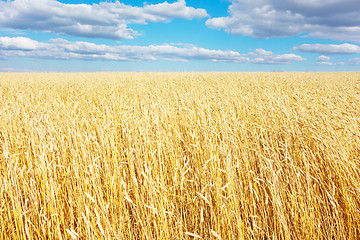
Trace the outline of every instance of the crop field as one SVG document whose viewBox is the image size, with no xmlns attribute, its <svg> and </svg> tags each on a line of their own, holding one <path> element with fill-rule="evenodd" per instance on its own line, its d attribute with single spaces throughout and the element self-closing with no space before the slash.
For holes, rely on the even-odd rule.
<svg viewBox="0 0 360 240">
<path fill-rule="evenodd" d="M 360 72 L 345 73 L 0 73 L 0 239 L 360 239 Z"/>
</svg>

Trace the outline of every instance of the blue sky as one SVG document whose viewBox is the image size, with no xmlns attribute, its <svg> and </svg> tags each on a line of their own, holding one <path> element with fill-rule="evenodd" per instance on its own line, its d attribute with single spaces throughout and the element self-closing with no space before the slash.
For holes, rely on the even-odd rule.
<svg viewBox="0 0 360 240">
<path fill-rule="evenodd" d="M 67 72 L 92 71 L 360 71 L 360 6 L 357 0 L 188 0 L 165 1 L 113 0 L 96 1 L 70 0 L 0 0 L 0 71 L 63 71 Z"/>
</svg>

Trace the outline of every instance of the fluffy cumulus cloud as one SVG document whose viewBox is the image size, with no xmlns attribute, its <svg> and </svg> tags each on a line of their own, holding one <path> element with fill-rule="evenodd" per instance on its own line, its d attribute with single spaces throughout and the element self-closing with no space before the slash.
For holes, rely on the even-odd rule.
<svg viewBox="0 0 360 240">
<path fill-rule="evenodd" d="M 31 39 L 23 37 L 12 37 L 14 38 L 8 37 L 0 37 L 0 49 L 11 50 L 34 50 L 42 48 L 46 46 L 47 44 L 40 43 Z"/>
<path fill-rule="evenodd" d="M 216 29 L 225 29 L 226 31 L 235 35 L 243 35 L 258 38 L 283 37 L 296 35 L 304 33 L 312 37 L 324 38 L 348 41 L 355 41 L 360 42 L 360 5 L 358 0 L 329 0 L 325 1 L 315 0 L 305 0 L 301 1 L 287 0 L 233 0 L 229 8 L 229 16 L 208 19 L 206 23 L 208 27 Z"/>
<path fill-rule="evenodd" d="M 16 0 L 10 1 L 0 0 L 0 28 L 18 29 L 38 31 L 49 31 L 55 33 L 66 34 L 76 36 L 95 38 L 122 39 L 130 39 L 140 34 L 127 26 L 130 24 L 145 24 L 148 22 L 165 22 L 175 18 L 182 18 L 186 19 L 203 18 L 208 16 L 206 10 L 202 9 L 197 9 L 187 6 L 185 0 L 179 0 L 173 3 L 146 4 L 141 7 L 137 7 L 126 5 L 118 1 L 112 2 L 102 2 L 90 5 L 84 4 L 64 4 L 54 0 L 39 0 L 35 1 L 27 0 Z"/>
<path fill-rule="evenodd" d="M 0 37 L 0 54 L 4 57 L 14 57 L 18 56 L 23 57 L 46 58 L 55 59 L 75 59 L 92 60 L 145 61 L 158 60 L 160 59 L 178 61 L 198 60 L 211 61 L 240 62 L 248 62 L 249 59 L 237 52 L 233 51 L 211 50 L 194 46 L 183 45 L 171 45 L 167 44 L 161 45 L 139 46 L 132 46 L 124 45 L 116 46 L 102 45 L 86 42 L 73 42 L 63 39 L 53 39 L 46 43 L 38 42 L 27 38 L 19 37 L 10 38 L 8 37 Z"/>
<path fill-rule="evenodd" d="M 183 44 L 166 44 L 160 45 L 138 46 L 121 45 L 115 46 L 104 45 L 87 42 L 73 42 L 59 38 L 50 40 L 49 42 L 39 42 L 28 38 L 20 37 L 0 37 L 0 54 L 3 58 L 18 57 L 46 58 L 51 59 L 71 59 L 94 60 L 131 61 L 153 61 L 157 60 L 186 61 L 197 60 L 202 61 L 225 62 L 246 63 L 250 62 L 254 63 L 269 64 L 285 64 L 298 61 L 305 61 L 303 57 L 293 54 L 286 54 L 278 55 L 262 49 L 258 49 L 251 53 L 243 54 L 235 51 L 225 50 L 216 50 L 201 48 L 196 46 Z"/>
<path fill-rule="evenodd" d="M 329 61 L 331 58 L 328 56 L 321 55 L 320 57 L 319 55 L 318 59 L 317 57 L 318 61 Z"/>
<path fill-rule="evenodd" d="M 334 66 L 345 65 L 345 63 L 343 62 L 333 62 L 321 61 L 316 63 L 315 64 L 315 65 L 322 66 Z"/>
<path fill-rule="evenodd" d="M 304 52 L 309 52 L 323 54 L 355 54 L 360 53 L 360 47 L 357 45 L 345 43 L 343 44 L 338 45 L 332 44 L 303 44 L 299 46 L 293 48 L 293 50 L 298 50 Z"/>
<path fill-rule="evenodd" d="M 345 62 L 330 62 L 331 58 L 328 56 L 322 55 L 317 58 L 318 62 L 313 65 L 322 66 L 334 66 L 345 65 Z"/>
<path fill-rule="evenodd" d="M 261 49 L 256 49 L 255 51 L 247 54 L 248 56 L 252 56 L 254 58 L 250 61 L 254 63 L 265 64 L 287 64 L 293 62 L 305 61 L 306 59 L 298 55 L 292 54 L 285 54 L 279 55 L 275 54 L 272 52 Z"/>
</svg>

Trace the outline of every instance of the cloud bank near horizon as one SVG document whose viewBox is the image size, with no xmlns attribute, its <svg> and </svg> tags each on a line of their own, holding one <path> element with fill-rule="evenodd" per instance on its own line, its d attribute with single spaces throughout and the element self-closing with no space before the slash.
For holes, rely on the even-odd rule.
<svg viewBox="0 0 360 240">
<path fill-rule="evenodd" d="M 278 64 L 288 64 L 292 62 L 305 61 L 306 59 L 298 55 L 292 53 L 279 55 L 272 52 L 261 49 L 257 49 L 253 52 L 244 54 L 235 51 L 225 50 L 215 50 L 202 48 L 190 45 L 178 44 L 166 44 L 160 45 L 138 46 L 124 45 L 112 46 L 101 44 L 96 44 L 88 42 L 73 42 L 60 38 L 52 39 L 48 42 L 40 42 L 24 37 L 0 37 L 0 53 L 4 58 L 17 57 L 48 58 L 51 59 L 70 59 L 93 60 L 126 61 L 154 61 L 158 60 L 179 61 L 185 61 L 196 60 L 201 61 L 245 63 Z"/>
</svg>

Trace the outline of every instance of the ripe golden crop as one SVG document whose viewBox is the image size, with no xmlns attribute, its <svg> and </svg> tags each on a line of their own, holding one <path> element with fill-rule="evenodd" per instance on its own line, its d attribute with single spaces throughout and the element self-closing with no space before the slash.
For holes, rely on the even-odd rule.
<svg viewBox="0 0 360 240">
<path fill-rule="evenodd" d="M 74 74 L 52 73 L 1 73 L 0 78 L 0 239 L 247 239 L 360 239 L 360 73 L 78 73 Z"/>
</svg>

